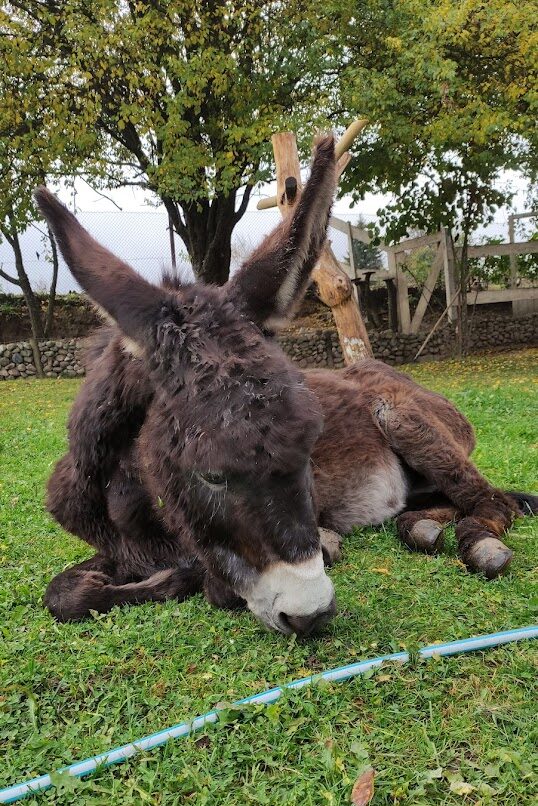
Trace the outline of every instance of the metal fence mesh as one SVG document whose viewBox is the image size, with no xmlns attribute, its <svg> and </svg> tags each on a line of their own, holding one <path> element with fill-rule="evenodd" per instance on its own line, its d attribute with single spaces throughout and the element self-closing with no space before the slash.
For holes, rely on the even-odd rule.
<svg viewBox="0 0 538 806">
<path fill-rule="evenodd" d="M 131 265 L 148 280 L 155 282 L 159 280 L 163 269 L 171 265 L 171 257 L 167 215 L 164 210 L 145 210 L 132 212 L 121 211 L 83 212 L 78 213 L 78 218 L 94 237 Z M 252 210 L 246 213 L 234 230 L 232 241 L 232 273 L 271 229 L 279 223 L 280 215 L 276 209 L 262 211 Z M 33 288 L 38 291 L 46 291 L 50 284 L 51 273 L 50 252 L 42 222 L 31 225 L 21 237 L 21 244 L 26 270 Z M 330 227 L 328 235 L 337 258 L 347 261 L 348 251 L 347 235 Z M 176 262 L 180 276 L 193 277 L 185 247 L 180 238 L 175 235 Z M 81 290 L 61 260 L 58 281 L 58 294 Z M 7 242 L 0 242 L 0 265 L 8 274 L 16 275 L 13 254 Z M 507 223 L 496 222 L 482 231 L 476 242 L 481 242 L 485 236 L 508 240 Z M 524 240 L 536 225 L 535 220 L 528 220 L 522 223 L 517 235 L 518 239 Z M 360 214 L 353 212 L 340 212 L 336 209 L 335 216 L 343 220 L 356 224 Z M 7 293 L 20 293 L 17 287 L 0 278 L 0 290 Z M 361 219 L 368 223 L 376 220 L 374 215 L 360 215 Z"/>
</svg>

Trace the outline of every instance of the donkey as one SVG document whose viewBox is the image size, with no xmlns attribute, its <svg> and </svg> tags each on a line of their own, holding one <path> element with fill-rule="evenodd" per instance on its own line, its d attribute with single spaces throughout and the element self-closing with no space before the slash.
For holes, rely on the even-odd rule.
<svg viewBox="0 0 538 806">
<path fill-rule="evenodd" d="M 177 283 L 166 277 L 160 287 L 149 283 L 92 239 L 68 210 L 44 188 L 36 190 L 36 199 L 75 278 L 110 320 L 88 352 L 86 378 L 69 417 L 69 450 L 56 466 L 48 485 L 48 510 L 62 526 L 97 549 L 94 557 L 58 574 L 47 587 L 44 603 L 58 620 L 74 620 L 127 603 L 184 599 L 201 590 L 216 607 L 248 607 L 270 630 L 307 635 L 323 626 L 336 612 L 334 588 L 323 567 L 338 558 L 340 537 L 355 525 L 378 524 L 395 516 L 400 539 L 413 550 L 440 552 L 444 527 L 455 519 L 460 557 L 468 568 L 492 579 L 506 569 L 513 555 L 500 538 L 523 508 L 538 512 L 538 498 L 496 489 L 482 476 L 468 458 L 474 446 L 473 428 L 452 404 L 380 362 L 370 359 L 342 370 L 300 372 L 284 355 L 273 336 L 301 299 L 325 239 L 336 182 L 334 139 L 328 135 L 317 142 L 309 179 L 293 216 L 279 224 L 224 287 Z"/>
</svg>

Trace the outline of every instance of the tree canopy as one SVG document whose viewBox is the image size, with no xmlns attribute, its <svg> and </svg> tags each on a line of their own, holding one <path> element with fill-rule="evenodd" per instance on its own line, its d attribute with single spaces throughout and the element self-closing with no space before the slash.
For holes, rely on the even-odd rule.
<svg viewBox="0 0 538 806">
<path fill-rule="evenodd" d="M 25 270 L 25 263 L 19 239 L 20 234 L 36 216 L 32 193 L 35 187 L 56 171 L 73 163 L 73 157 L 85 139 L 69 137 L 68 128 L 58 126 L 58 110 L 64 101 L 43 78 L 54 70 L 54 62 L 43 59 L 41 63 L 41 73 L 36 72 L 33 56 L 33 45 L 27 37 L 17 35 L 17 24 L 6 9 L 0 11 L 0 101 L 0 239 L 8 242 L 14 254 L 15 273 L 10 274 L 0 266 L 0 277 L 18 286 L 24 295 L 28 307 L 34 338 L 42 338 L 51 327 L 58 265 L 56 246 L 50 234 L 53 267 L 47 314 L 42 318 L 40 304 L 32 288 Z"/>
<path fill-rule="evenodd" d="M 57 100 L 52 107 L 56 127 L 70 140 L 82 138 L 86 154 L 85 169 L 109 186 L 131 184 L 151 190 L 165 205 L 175 229 L 183 239 L 197 275 L 212 282 L 225 282 L 229 269 L 231 232 L 246 208 L 252 187 L 267 174 L 271 134 L 280 128 L 310 129 L 329 106 L 332 94 L 331 61 L 311 24 L 315 4 L 301 0 L 262 2 L 258 0 L 161 0 L 157 3 L 144 0 L 62 0 L 52 3 L 42 0 L 12 0 L 1 24 L 16 43 L 22 42 L 33 81 L 53 88 Z"/>
<path fill-rule="evenodd" d="M 384 222 L 389 226 L 388 238 L 398 239 L 411 228 L 435 229 L 442 225 L 453 227 L 463 217 L 472 217 L 475 224 L 510 196 L 495 184 L 502 169 L 513 168 L 535 178 L 538 168 L 538 133 L 535 122 L 538 109 L 538 76 L 536 10 L 535 1 L 477 0 L 399 0 L 388 5 L 380 0 L 368 0 L 360 8 L 350 0 L 335 0 L 331 11 L 345 23 L 345 42 L 349 56 L 344 72 L 343 103 L 351 108 L 360 104 L 375 124 L 369 135 L 358 144 L 357 157 L 345 176 L 344 188 L 359 195 L 369 190 L 395 193 L 399 202 Z"/>
<path fill-rule="evenodd" d="M 0 54 L 2 61 L 0 120 L 4 201 L 11 199 L 17 227 L 22 227 L 32 210 L 29 192 L 37 175 L 55 176 L 82 173 L 104 186 L 139 185 L 164 203 L 174 228 L 184 241 L 197 276 L 221 284 L 228 277 L 232 229 L 245 211 L 253 186 L 271 175 L 270 134 L 281 129 L 295 129 L 303 146 L 316 129 L 366 114 L 373 124 L 355 148 L 356 158 L 344 175 L 341 190 L 359 197 L 368 191 L 394 192 L 398 203 L 384 215 L 388 238 L 396 239 L 410 230 L 474 225 L 510 196 L 497 183 L 501 170 L 513 167 L 534 178 L 538 172 L 537 77 L 535 1 L 431 0 L 328 0 L 322 5 L 309 0 L 39 0 L 9 0 L 0 11 Z"/>
</svg>

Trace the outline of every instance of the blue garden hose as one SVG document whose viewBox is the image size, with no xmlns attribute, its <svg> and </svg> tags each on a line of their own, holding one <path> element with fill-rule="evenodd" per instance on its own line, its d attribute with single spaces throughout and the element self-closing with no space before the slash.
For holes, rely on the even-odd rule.
<svg viewBox="0 0 538 806">
<path fill-rule="evenodd" d="M 110 766 L 124 761 L 141 751 L 146 751 L 164 745 L 170 740 L 186 736 L 210 723 L 218 721 L 218 710 L 212 710 L 188 722 L 184 722 L 98 755 L 62 768 L 57 772 L 66 773 L 75 777 L 83 777 L 102 767 Z M 325 680 L 333 682 L 346 680 L 362 674 L 371 669 L 389 661 L 405 663 L 411 659 L 408 652 L 399 652 L 351 664 L 297 680 L 236 701 L 233 705 L 238 706 L 250 704 L 268 704 L 278 699 L 285 690 L 302 688 L 320 680 Z M 447 656 L 485 649 L 525 639 L 538 638 L 538 625 L 536 625 L 447 643 L 430 645 L 419 650 L 418 655 L 424 658 L 430 658 L 434 656 Z M 46 790 L 54 785 L 49 774 L 0 790 L 0 803 L 12 803 L 29 795 Z"/>
</svg>

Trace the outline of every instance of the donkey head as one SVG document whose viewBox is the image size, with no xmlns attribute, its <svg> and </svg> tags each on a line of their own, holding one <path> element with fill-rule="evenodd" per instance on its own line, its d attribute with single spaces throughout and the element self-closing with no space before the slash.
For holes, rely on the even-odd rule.
<svg viewBox="0 0 538 806">
<path fill-rule="evenodd" d="M 146 365 L 156 394 L 139 437 L 139 463 L 147 486 L 169 531 L 180 536 L 187 532 L 208 573 L 229 586 L 267 626 L 283 632 L 309 633 L 335 613 L 333 586 L 324 571 L 316 518 L 310 455 L 322 428 L 322 415 L 317 401 L 270 335 L 280 321 L 284 321 L 303 294 L 324 241 L 335 185 L 334 141 L 327 136 L 317 143 L 309 180 L 293 216 L 278 226 L 223 288 L 195 284 L 173 288 L 153 286 L 93 240 L 61 203 L 43 188 L 36 192 L 37 201 L 73 274 L 92 299 L 116 322 L 128 345 Z"/>
</svg>

